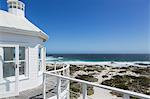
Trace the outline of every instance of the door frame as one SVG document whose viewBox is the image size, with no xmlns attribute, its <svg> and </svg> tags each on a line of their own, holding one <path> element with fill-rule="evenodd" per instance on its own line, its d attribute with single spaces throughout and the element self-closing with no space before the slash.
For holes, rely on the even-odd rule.
<svg viewBox="0 0 150 99">
<path fill-rule="evenodd" d="M 12 96 L 16 96 L 19 95 L 19 88 L 18 90 L 19 86 L 19 45 L 13 44 L 0 44 L 0 47 L 3 47 L 1 48 L 6 47 L 14 47 L 15 49 L 15 76 L 11 76 L 15 78 L 12 82 L 11 80 L 10 83 L 13 82 L 15 83 L 15 91 L 13 92 L 7 92 L 1 95 L 0 94 L 0 98 Z M 2 64 L 2 68 L 3 70 L 3 66 Z M 12 77 L 7 77 L 10 78 Z M 5 79 L 7 79 L 6 77 Z M 4 78 L 3 79 L 4 81 Z"/>
</svg>

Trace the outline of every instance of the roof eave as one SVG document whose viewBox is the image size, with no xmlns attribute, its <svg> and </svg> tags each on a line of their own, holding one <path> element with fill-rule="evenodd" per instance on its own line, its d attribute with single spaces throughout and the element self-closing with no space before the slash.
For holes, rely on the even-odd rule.
<svg viewBox="0 0 150 99">
<path fill-rule="evenodd" d="M 44 42 L 48 40 L 49 36 L 45 33 L 40 31 L 38 32 L 39 31 L 34 31 L 19 29 L 13 28 L 0 26 L 0 32 L 3 32 L 10 33 L 23 35 L 34 36 L 42 38 Z"/>
</svg>

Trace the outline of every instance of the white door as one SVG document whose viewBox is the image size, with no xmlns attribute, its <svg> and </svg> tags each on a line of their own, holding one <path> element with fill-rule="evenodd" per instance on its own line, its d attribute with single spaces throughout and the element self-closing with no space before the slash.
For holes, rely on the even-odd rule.
<svg viewBox="0 0 150 99">
<path fill-rule="evenodd" d="M 19 46 L 17 45 L 1 45 L 0 43 L 0 98 L 8 97 L 11 96 L 15 96 L 19 94 L 18 90 L 19 74 Z"/>
</svg>

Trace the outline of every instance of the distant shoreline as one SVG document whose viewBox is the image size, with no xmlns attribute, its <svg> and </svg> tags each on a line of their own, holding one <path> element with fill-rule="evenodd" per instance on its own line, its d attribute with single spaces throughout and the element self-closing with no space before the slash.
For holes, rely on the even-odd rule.
<svg viewBox="0 0 150 99">
<path fill-rule="evenodd" d="M 145 54 L 150 55 L 150 53 L 49 53 L 45 54 L 48 56 L 49 55 L 58 55 L 63 54 L 61 55 L 66 54 L 70 54 L 74 55 L 79 54 L 84 54 L 82 55 L 87 54 L 115 54 L 113 55 L 118 54 L 128 54 L 126 55 L 134 54 L 132 55 L 136 54 L 134 55 L 139 54 Z"/>
<path fill-rule="evenodd" d="M 64 61 L 60 62 L 60 63 L 70 64 L 81 65 L 109 65 L 115 67 L 127 67 L 132 65 L 140 67 L 150 67 L 150 62 L 148 61 L 143 61 L 129 62 L 113 62 L 112 64 L 112 61 L 106 62 L 89 62 L 77 61 L 73 61 L 63 62 Z M 45 62 L 48 63 L 59 63 L 59 62 Z M 144 64 L 142 65 L 138 65 L 139 63 Z"/>
<path fill-rule="evenodd" d="M 142 62 L 149 61 L 150 63 L 150 54 L 53 54 L 51 55 L 46 57 L 47 61 L 51 61 L 58 62 L 56 61 L 71 62 L 69 61 L 74 62 L 140 62 L 138 61 Z"/>
</svg>

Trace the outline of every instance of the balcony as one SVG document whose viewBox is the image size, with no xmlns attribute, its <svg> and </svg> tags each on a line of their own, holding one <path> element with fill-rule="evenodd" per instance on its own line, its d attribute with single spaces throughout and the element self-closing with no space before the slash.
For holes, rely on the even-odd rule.
<svg viewBox="0 0 150 99">
<path fill-rule="evenodd" d="M 19 96 L 12 97 L 8 97 L 8 99 L 43 99 L 43 86 L 44 86 L 43 84 L 47 85 L 46 86 L 46 90 L 47 98 L 49 97 L 51 99 L 56 99 L 54 98 L 58 95 L 54 94 L 57 92 L 57 82 L 56 84 L 57 80 L 56 77 L 48 75 L 46 75 L 46 79 L 42 79 L 47 82 L 42 84 L 41 85 L 35 88 L 27 90 L 20 92 L 19 91 Z M 49 67 L 50 71 L 49 69 L 48 73 L 51 73 L 59 75 L 68 76 L 69 74 L 69 65 L 62 64 L 60 63 L 61 64 L 56 64 L 52 66 Z M 67 91 L 69 88 L 69 82 L 64 80 L 60 81 L 62 82 L 61 85 L 61 94 L 64 95 L 62 94 L 66 95 L 67 93 L 66 89 Z"/>
<path fill-rule="evenodd" d="M 123 95 L 123 97 L 121 98 L 125 99 L 129 99 L 132 97 L 130 96 L 135 97 L 141 99 L 150 99 L 150 96 L 148 95 L 143 94 L 130 91 L 126 90 L 124 90 L 116 88 L 103 85 L 96 84 L 89 82 L 81 80 L 68 77 L 60 75 L 54 74 L 49 72 L 45 72 L 44 75 L 44 82 L 43 89 L 44 99 L 47 99 L 46 88 L 46 83 L 45 78 L 46 80 L 46 75 L 52 76 L 57 78 L 57 98 L 55 99 L 64 99 L 61 95 L 61 81 L 64 80 L 73 81 L 81 83 L 82 87 L 82 96 L 83 98 L 81 99 L 90 99 L 92 98 L 88 98 L 87 93 L 87 86 L 89 85 L 100 88 L 108 90 L 114 91 Z M 104 97 L 98 97 L 98 99 L 104 99 Z M 70 91 L 68 90 L 66 89 L 66 91 Z"/>
<path fill-rule="evenodd" d="M 98 84 L 90 82 L 77 79 L 69 77 L 69 64 L 65 65 L 66 64 L 57 64 L 53 66 L 48 70 L 50 71 L 44 72 L 43 76 L 43 84 L 38 87 L 39 88 L 33 88 L 35 89 L 28 90 L 21 92 L 19 96 L 15 97 L 8 98 L 11 99 L 73 99 L 69 97 L 71 94 L 78 95 L 80 94 L 71 91 L 70 88 L 70 81 L 72 81 L 80 83 L 82 87 L 82 93 L 80 95 L 79 99 L 104 99 L 103 95 L 102 97 L 92 98 L 88 96 L 88 90 L 87 92 L 88 86 L 92 86 L 97 88 L 100 89 L 112 91 L 123 95 L 118 99 L 131 99 L 131 97 L 136 97 L 136 99 L 150 99 L 150 96 L 148 95 L 143 94 L 130 91 L 126 90 L 124 90 L 108 86 Z"/>
</svg>

